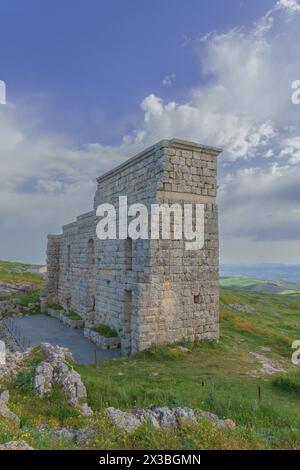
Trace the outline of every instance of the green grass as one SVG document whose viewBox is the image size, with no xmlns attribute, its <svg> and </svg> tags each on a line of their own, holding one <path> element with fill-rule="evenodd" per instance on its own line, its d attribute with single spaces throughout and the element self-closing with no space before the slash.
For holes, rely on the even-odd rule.
<svg viewBox="0 0 300 470">
<path fill-rule="evenodd" d="M 11 299 L 11 296 L 9 295 L 0 295 L 0 301 L 6 301 Z"/>
<path fill-rule="evenodd" d="M 35 425 L 47 422 L 53 429 L 64 426 L 80 427 L 93 423 L 99 430 L 96 437 L 86 444 L 84 448 L 99 449 L 300 449 L 300 367 L 291 364 L 292 342 L 300 337 L 300 332 L 290 326 L 300 323 L 300 300 L 296 297 L 226 288 L 221 290 L 220 301 L 222 305 L 220 320 L 221 337 L 219 343 L 201 342 L 193 344 L 181 343 L 190 350 L 184 353 L 177 345 L 153 348 L 144 352 L 95 365 L 73 365 L 80 374 L 88 390 L 88 401 L 96 413 L 94 417 L 84 418 L 68 405 L 60 390 L 54 389 L 50 397 L 42 399 L 32 393 L 31 380 L 33 369 L 42 358 L 37 349 L 27 360 L 27 369 L 10 387 L 11 400 L 10 406 L 21 418 L 21 429 L 14 432 L 14 438 L 28 435 L 23 439 L 36 448 L 44 449 L 55 448 L 76 448 L 75 444 L 53 440 L 53 435 L 36 433 Z M 114 427 L 105 414 L 105 407 L 112 406 L 125 410 L 135 407 L 148 407 L 152 405 L 173 406 L 184 406 L 203 409 L 215 413 L 221 418 L 230 418 L 237 422 L 236 430 L 220 430 L 203 420 L 192 426 L 179 428 L 175 430 L 158 430 L 146 424 L 137 430 L 128 434 Z M 262 366 L 250 352 L 262 354 L 287 371 L 283 374 L 257 376 L 253 373 Z M 256 314 L 248 314 L 232 310 L 226 306 L 233 303 L 246 304 L 255 307 Z M 262 392 L 259 399 L 258 386 Z M 0 434 L 0 442 L 5 438 Z M 261 348 L 269 348 L 264 352 Z"/>
<path fill-rule="evenodd" d="M 279 293 L 282 295 L 300 295 L 300 291 L 298 290 L 286 289 L 288 290 L 283 290 L 283 291 Z"/>
<path fill-rule="evenodd" d="M 18 299 L 20 303 L 21 306 L 28 306 L 28 304 L 33 303 L 39 303 L 40 299 L 40 291 L 41 290 L 37 289 L 31 292 L 16 294 L 14 297 Z"/>
<path fill-rule="evenodd" d="M 40 291 L 44 284 L 44 279 L 39 273 L 32 273 L 28 271 L 31 267 L 30 265 L 14 262 L 0 261 L 0 282 L 27 285 L 34 289 L 33 290 L 25 293 L 17 293 L 10 295 L 0 296 L 0 300 L 9 300 L 13 298 L 18 299 L 21 306 L 21 312 L 25 314 L 35 314 L 40 313 L 39 299 L 40 297 Z M 29 311 L 25 308 L 31 303 L 36 303 L 37 305 Z M 10 316 L 9 312 L 4 316 Z"/>
<path fill-rule="evenodd" d="M 34 291 L 26 293 L 18 293 L 8 296 L 6 300 L 18 299 L 20 305 L 19 309 L 22 314 L 27 315 L 40 314 L 40 289 L 35 289 Z M 10 317 L 12 314 L 12 312 L 8 311 L 2 314 L 3 317 Z M 29 304 L 36 304 L 34 305 L 29 308 Z M 1 297 L 0 300 L 4 300 Z"/>
<path fill-rule="evenodd" d="M 92 330 L 96 332 L 100 335 L 108 338 L 117 337 L 118 335 L 117 331 L 107 325 L 102 324 L 98 324 L 93 326 L 92 325 Z"/>
<path fill-rule="evenodd" d="M 247 277 L 224 277 L 220 278 L 220 286 L 223 287 L 232 287 L 230 288 L 239 287 L 247 287 L 259 284 L 263 284 L 267 282 L 263 280 L 255 278 Z"/>
<path fill-rule="evenodd" d="M 235 277 L 220 277 L 220 285 L 222 288 L 237 289 L 246 289 L 254 291 L 266 292 L 275 293 L 279 293 L 283 295 L 300 295 L 300 285 L 299 283 L 284 281 L 283 280 L 277 281 L 271 281 L 250 277 L 237 276 Z"/>
<path fill-rule="evenodd" d="M 63 311 L 64 309 L 61 305 L 57 304 L 49 304 L 48 307 L 49 308 L 53 309 L 57 311 Z"/>
<path fill-rule="evenodd" d="M 300 392 L 300 374 L 294 374 L 296 375 L 282 376 L 277 377 L 272 381 L 272 385 L 278 389 L 279 391 L 292 396 L 299 396 Z"/>
<path fill-rule="evenodd" d="M 82 320 L 82 317 L 78 314 L 76 312 L 70 311 L 71 312 L 66 312 L 65 314 L 69 319 L 74 320 Z"/>
<path fill-rule="evenodd" d="M 31 267 L 31 265 L 16 262 L 2 261 L 0 259 L 0 281 L 9 283 L 30 284 L 35 286 L 40 289 L 44 284 L 44 278 L 38 273 L 33 273 L 28 271 Z"/>
</svg>

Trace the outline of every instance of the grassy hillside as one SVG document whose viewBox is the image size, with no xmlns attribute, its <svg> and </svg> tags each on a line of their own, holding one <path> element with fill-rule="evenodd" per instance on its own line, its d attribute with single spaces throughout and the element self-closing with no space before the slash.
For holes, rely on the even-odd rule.
<svg viewBox="0 0 300 470">
<path fill-rule="evenodd" d="M 35 425 L 47 422 L 54 428 L 71 425 L 78 428 L 90 423 L 98 427 L 98 435 L 86 444 L 85 448 L 120 449 L 132 448 L 155 449 L 196 449 L 200 448 L 233 449 L 279 448 L 300 449 L 300 367 L 291 363 L 291 345 L 294 339 L 300 339 L 300 303 L 297 297 L 251 292 L 226 288 L 221 290 L 221 337 L 219 343 L 200 342 L 195 344 L 183 344 L 190 350 L 185 352 L 175 345 L 153 349 L 131 356 L 91 366 L 75 366 L 80 373 L 88 389 L 89 403 L 95 411 L 94 418 L 82 418 L 68 406 L 57 390 L 53 392 L 51 399 L 40 399 L 33 394 L 30 375 L 20 376 L 10 388 L 14 411 L 22 418 L 22 428 L 13 435 L 0 435 L 0 441 L 22 437 L 36 448 L 75 448 L 75 444 L 61 440 L 56 441 L 49 435 L 36 432 Z M 129 434 L 113 427 L 105 415 L 105 407 L 112 406 L 122 409 L 154 405 L 197 407 L 215 413 L 222 418 L 231 418 L 237 422 L 236 430 L 218 430 L 203 420 L 193 427 L 185 427 L 169 431 L 158 430 L 147 424 Z M 252 306 L 256 313 L 244 313 L 231 306 L 238 304 Z M 279 372 L 269 375 L 270 365 Z"/>
<path fill-rule="evenodd" d="M 32 267 L 31 265 L 16 262 L 4 261 L 0 261 L 0 282 L 10 283 L 15 284 L 31 284 L 37 287 L 41 287 L 43 283 L 43 278 L 39 273 L 29 272 Z"/>
<path fill-rule="evenodd" d="M 234 277 L 221 277 L 220 282 L 220 286 L 226 288 L 244 289 L 256 292 L 260 292 L 279 293 L 283 295 L 300 295 L 300 285 L 299 283 L 284 281 L 283 280 L 277 281 L 272 281 L 264 280 L 252 277 L 245 277 L 238 276 Z"/>
</svg>

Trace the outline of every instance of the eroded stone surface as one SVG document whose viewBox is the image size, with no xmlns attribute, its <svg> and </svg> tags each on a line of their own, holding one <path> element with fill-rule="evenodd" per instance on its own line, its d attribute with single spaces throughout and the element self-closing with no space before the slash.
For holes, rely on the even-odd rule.
<svg viewBox="0 0 300 470">
<path fill-rule="evenodd" d="M 1 393 L 0 398 L 0 416 L 12 422 L 16 423 L 17 427 L 20 423 L 20 418 L 14 413 L 10 410 L 8 406 L 9 396 L 9 392 L 10 391 L 6 390 Z"/>
<path fill-rule="evenodd" d="M 87 403 L 82 403 L 87 397 L 86 389 L 81 379 L 80 374 L 73 369 L 69 362 L 74 359 L 68 349 L 46 343 L 42 343 L 39 348 L 44 354 L 47 360 L 42 362 L 36 367 L 34 379 L 34 387 L 37 393 L 42 397 L 50 393 L 54 382 L 59 384 L 65 393 L 69 402 L 73 406 L 80 406 L 79 408 L 85 416 L 92 414 L 92 410 L 88 407 Z"/>
<path fill-rule="evenodd" d="M 54 437 L 58 439 L 63 439 L 76 442 L 79 446 L 84 445 L 86 441 L 91 440 L 95 437 L 98 431 L 97 427 L 94 425 L 89 425 L 82 428 L 75 430 L 72 428 L 65 428 L 59 429 L 54 432 Z"/>
<path fill-rule="evenodd" d="M 49 235 L 47 250 L 48 289 L 47 298 L 48 304 L 59 304 L 67 311 L 72 310 L 82 317 L 86 325 L 105 324 L 115 329 L 120 337 L 123 354 L 140 351 L 153 345 L 179 342 L 184 339 L 190 341 L 219 339 L 219 290 L 218 215 L 216 202 L 217 188 L 216 174 L 218 149 L 173 139 L 162 141 L 125 163 L 120 167 L 99 178 L 92 211 L 79 216 L 76 221 L 64 226 L 62 235 Z M 186 250 L 186 240 L 162 240 L 140 239 L 131 242 L 125 239 L 101 240 L 96 237 L 96 226 L 99 220 L 96 216 L 96 209 L 102 203 L 110 203 L 118 208 L 118 197 L 126 194 L 128 204 L 143 203 L 150 212 L 151 204 L 204 204 L 204 215 L 205 237 L 204 246 L 195 250 Z"/>
<path fill-rule="evenodd" d="M 93 416 L 93 411 L 91 407 L 86 403 L 83 403 L 85 404 L 79 406 L 79 409 L 81 413 L 81 415 L 86 417 Z"/>
<path fill-rule="evenodd" d="M 41 351 L 45 354 L 46 358 L 47 361 L 51 363 L 70 361 L 74 361 L 72 354 L 67 348 L 64 348 L 60 346 L 49 344 L 51 343 L 41 343 L 39 346 Z"/>
<path fill-rule="evenodd" d="M 253 376 L 266 375 L 264 374 L 271 375 L 277 373 L 283 372 L 287 371 L 280 366 L 274 363 L 274 361 L 262 354 L 254 352 L 250 352 L 250 354 L 256 358 L 261 364 L 262 366 L 260 369 L 252 371 L 251 374 Z"/>
<path fill-rule="evenodd" d="M 243 313 L 253 314 L 257 313 L 256 309 L 250 305 L 246 304 L 229 304 L 225 306 L 228 307 L 234 310 L 236 310 Z"/>
<path fill-rule="evenodd" d="M 119 410 L 112 407 L 111 407 L 107 409 L 107 412 L 112 421 L 117 427 L 125 430 L 129 432 L 137 428 L 141 425 L 142 422 L 140 418 L 129 412 Z"/>
<path fill-rule="evenodd" d="M 24 441 L 11 441 L 0 445 L 0 450 L 35 450 Z"/>
<path fill-rule="evenodd" d="M 43 362 L 37 366 L 35 373 L 34 382 L 34 387 L 38 394 L 42 397 L 51 392 L 52 388 L 53 374 L 54 370 L 52 365 L 45 361 Z"/>
<path fill-rule="evenodd" d="M 23 354 L 21 352 L 17 351 L 12 352 L 7 349 L 6 348 L 6 353 L 5 364 L 0 364 L 0 379 L 5 377 L 12 378 L 16 376 L 23 358 Z"/>
<path fill-rule="evenodd" d="M 128 411 L 123 411 L 110 407 L 107 412 L 113 423 L 118 427 L 128 432 L 138 428 L 143 422 L 148 422 L 158 428 L 174 427 L 195 424 L 197 419 L 203 419 L 208 420 L 213 423 L 216 427 L 223 428 L 235 428 L 236 425 L 234 421 L 229 419 L 221 419 L 215 414 L 202 410 L 178 407 L 174 408 L 164 407 L 152 407 L 148 409 L 141 408 Z"/>
</svg>

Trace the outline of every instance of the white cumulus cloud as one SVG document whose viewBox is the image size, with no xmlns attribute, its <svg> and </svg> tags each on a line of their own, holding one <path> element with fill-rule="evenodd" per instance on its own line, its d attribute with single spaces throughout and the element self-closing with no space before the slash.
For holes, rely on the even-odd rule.
<svg viewBox="0 0 300 470">
<path fill-rule="evenodd" d="M 300 242 L 295 236 L 297 223 L 299 229 L 299 212 L 294 202 L 299 195 L 296 188 L 300 175 L 300 107 L 291 103 L 291 83 L 300 78 L 300 4 L 295 0 L 278 0 L 271 9 L 250 28 L 239 27 L 220 34 L 212 32 L 198 42 L 199 55 L 194 59 L 200 61 L 199 85 L 188 91 L 186 100 L 179 102 L 175 100 L 167 101 L 161 96 L 150 94 L 141 101 L 143 119 L 140 126 L 131 134 L 123 136 L 121 145 L 113 146 L 91 143 L 77 147 L 69 136 L 41 132 L 35 114 L 16 103 L 0 106 L 0 213 L 1 219 L 0 258 L 24 258 L 24 246 L 27 246 L 28 260 L 40 261 L 47 232 L 57 231 L 62 223 L 68 222 L 83 211 L 91 209 L 96 176 L 161 138 L 177 137 L 222 147 L 224 151 L 220 161 L 220 188 L 222 255 L 227 259 L 236 254 L 242 259 L 243 250 L 255 259 L 255 251 L 270 257 L 279 255 L 281 246 L 283 256 L 289 257 L 287 246 L 289 233 L 293 252 Z M 169 75 L 162 80 L 166 86 L 172 84 L 175 77 Z M 288 192 L 288 186 L 292 182 L 292 189 Z"/>
</svg>

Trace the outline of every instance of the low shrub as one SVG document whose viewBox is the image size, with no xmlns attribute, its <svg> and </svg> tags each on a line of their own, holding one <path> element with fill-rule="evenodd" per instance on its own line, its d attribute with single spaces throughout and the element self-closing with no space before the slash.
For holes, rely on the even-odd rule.
<svg viewBox="0 0 300 470">
<path fill-rule="evenodd" d="M 54 310 L 60 311 L 64 310 L 62 306 L 58 304 L 50 304 L 49 303 L 48 308 L 50 308 Z"/>
<path fill-rule="evenodd" d="M 17 376 L 15 380 L 15 387 L 22 392 L 26 394 L 32 392 L 33 390 L 33 376 L 32 372 L 26 371 L 21 371 Z"/>
<path fill-rule="evenodd" d="M 93 326 L 92 329 L 94 331 L 102 336 L 109 338 L 116 337 L 118 336 L 118 334 L 116 330 L 107 325 L 102 324 L 98 324 Z"/>
<path fill-rule="evenodd" d="M 69 319 L 74 320 L 82 320 L 82 317 L 78 314 L 76 312 L 70 311 L 65 314 Z"/>
<path fill-rule="evenodd" d="M 277 377 L 272 380 L 272 385 L 279 390 L 283 392 L 299 395 L 300 391 L 300 375 L 297 375 L 293 376 L 283 376 Z"/>
</svg>

